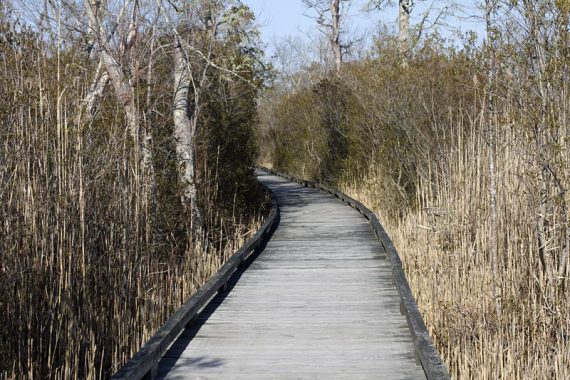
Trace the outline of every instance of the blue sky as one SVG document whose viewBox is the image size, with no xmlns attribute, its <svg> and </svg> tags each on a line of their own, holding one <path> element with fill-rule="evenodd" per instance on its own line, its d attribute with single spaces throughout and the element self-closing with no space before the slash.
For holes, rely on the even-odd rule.
<svg viewBox="0 0 570 380">
<path fill-rule="evenodd" d="M 262 38 L 268 46 L 268 53 L 270 53 L 275 42 L 288 36 L 305 38 L 307 34 L 315 33 L 315 21 L 305 16 L 307 12 L 301 0 L 241 0 L 252 8 L 255 13 L 262 32 Z M 394 5 L 380 12 L 376 11 L 369 13 L 362 11 L 367 0 L 353 0 L 349 15 L 349 21 L 352 31 L 359 33 L 367 31 L 372 32 L 382 25 L 396 31 L 397 23 L 397 9 Z M 472 19 L 466 19 L 466 16 L 472 16 L 480 13 L 475 6 L 478 0 L 455 0 L 463 9 L 453 11 L 451 16 L 447 17 L 446 21 L 449 26 L 441 30 L 443 34 L 450 38 L 454 38 L 458 30 L 462 32 L 473 30 L 479 34 L 483 32 L 482 24 Z M 412 24 L 417 24 L 433 2 L 435 8 L 450 0 L 416 0 L 416 6 L 412 14 Z M 431 12 L 433 18 L 440 13 L 436 9 Z"/>
</svg>

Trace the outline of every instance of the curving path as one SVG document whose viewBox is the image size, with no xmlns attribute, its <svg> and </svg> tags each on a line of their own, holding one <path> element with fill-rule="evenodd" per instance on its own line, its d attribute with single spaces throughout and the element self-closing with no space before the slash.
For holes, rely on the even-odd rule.
<svg viewBox="0 0 570 380">
<path fill-rule="evenodd" d="M 159 363 L 158 378 L 171 379 L 327 379 L 335 378 L 356 379 L 412 379 L 425 378 L 422 367 L 416 363 L 413 344 L 405 317 L 400 314 L 398 293 L 392 282 L 391 267 L 384 250 L 376 238 L 368 222 L 359 213 L 331 195 L 293 183 L 279 177 L 258 172 L 259 180 L 273 191 L 278 199 L 281 215 L 280 224 L 265 248 L 229 286 L 226 292 L 218 294 L 200 314 L 194 324 L 185 330 Z"/>
</svg>

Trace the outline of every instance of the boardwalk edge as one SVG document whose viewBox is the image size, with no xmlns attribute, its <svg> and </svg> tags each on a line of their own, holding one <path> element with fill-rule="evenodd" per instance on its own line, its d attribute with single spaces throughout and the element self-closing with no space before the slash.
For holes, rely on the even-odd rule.
<svg viewBox="0 0 570 380">
<path fill-rule="evenodd" d="M 431 338 L 410 287 L 404 271 L 400 257 L 391 239 L 374 213 L 360 202 L 334 188 L 319 183 L 290 176 L 265 167 L 258 166 L 259 169 L 307 187 L 314 188 L 333 195 L 358 211 L 365 218 L 369 221 L 378 239 L 386 251 L 392 267 L 392 278 L 400 296 L 401 308 L 406 317 L 413 340 L 417 357 L 428 379 L 450 379 L 449 373 Z"/>
</svg>

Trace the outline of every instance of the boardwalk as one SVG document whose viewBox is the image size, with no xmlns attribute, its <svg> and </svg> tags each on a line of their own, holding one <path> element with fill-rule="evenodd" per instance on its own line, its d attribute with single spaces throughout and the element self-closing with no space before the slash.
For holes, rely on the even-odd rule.
<svg viewBox="0 0 570 380">
<path fill-rule="evenodd" d="M 281 209 L 281 222 L 265 249 L 230 286 L 227 292 L 218 294 L 199 316 L 197 321 L 180 336 L 160 362 L 158 378 L 173 379 L 298 379 L 361 378 L 412 379 L 425 378 L 421 366 L 416 364 L 413 345 L 405 318 L 400 314 L 398 294 L 392 283 L 389 263 L 381 246 L 375 237 L 367 221 L 357 212 L 332 196 L 313 189 L 305 188 L 275 176 L 260 174 L 259 179 L 275 192 Z"/>
</svg>

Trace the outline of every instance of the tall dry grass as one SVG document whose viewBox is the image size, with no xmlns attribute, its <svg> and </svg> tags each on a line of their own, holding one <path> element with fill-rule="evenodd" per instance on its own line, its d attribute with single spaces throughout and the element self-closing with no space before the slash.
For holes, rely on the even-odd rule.
<svg viewBox="0 0 570 380">
<path fill-rule="evenodd" d="M 529 159 L 528 139 L 517 125 L 501 126 L 498 138 L 498 212 L 499 262 L 497 285 L 500 290 L 502 311 L 498 316 L 494 306 L 492 269 L 489 254 L 489 180 L 487 168 L 488 147 L 482 124 L 465 125 L 450 119 L 452 145 L 439 160 L 429 161 L 430 180 L 419 178 L 416 193 L 417 209 L 400 218 L 390 219 L 384 209 L 382 194 L 386 186 L 381 167 L 372 167 L 365 180 L 348 180 L 342 189 L 378 212 L 402 257 L 410 284 L 430 332 L 453 377 L 457 379 L 516 379 L 521 378 L 544 379 L 570 379 L 570 283 L 567 277 L 559 287 L 552 286 L 541 274 L 536 233 L 536 196 L 531 184 L 536 175 Z M 554 226 L 568 221 L 551 221 Z"/>
</svg>

